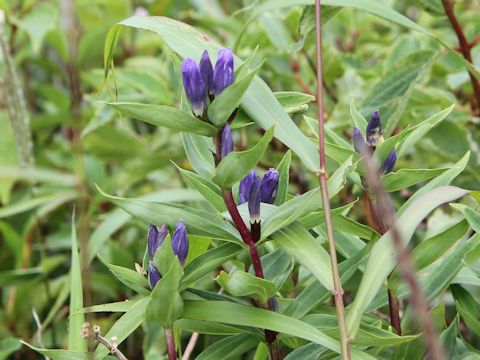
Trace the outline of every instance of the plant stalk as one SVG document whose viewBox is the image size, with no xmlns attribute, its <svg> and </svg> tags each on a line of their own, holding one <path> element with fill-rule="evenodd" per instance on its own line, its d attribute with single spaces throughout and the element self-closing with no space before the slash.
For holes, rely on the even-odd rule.
<svg viewBox="0 0 480 360">
<path fill-rule="evenodd" d="M 241 216 L 236 205 L 231 188 L 223 190 L 223 198 L 233 222 L 240 234 L 244 243 L 249 247 L 249 255 L 256 277 L 264 279 L 264 275 L 260 257 L 255 242 L 260 239 L 260 224 L 253 226 L 252 232 L 248 229 Z M 275 341 L 277 336 L 277 332 L 265 329 L 264 331 L 270 354 L 272 360 L 278 360 L 281 358 L 279 352 L 278 345 Z M 215 162 L 217 166 L 221 160 L 220 153 L 222 139 L 221 136 L 223 129 L 218 129 L 216 137 L 216 149 Z M 270 300 L 260 306 L 267 310 L 276 311 L 272 308 Z"/>
<path fill-rule="evenodd" d="M 428 302 L 416 278 L 414 269 L 408 249 L 404 244 L 395 222 L 394 210 L 390 200 L 383 188 L 380 178 L 378 170 L 369 152 L 367 151 L 363 154 L 364 162 L 366 165 L 368 186 L 375 195 L 377 202 L 377 212 L 381 214 L 387 224 L 390 224 L 390 230 L 394 247 L 397 254 L 400 271 L 403 278 L 409 287 L 411 304 L 413 309 L 416 314 L 424 335 L 424 338 L 428 352 L 427 358 L 434 360 L 441 360 L 445 359 L 445 354 L 436 333 L 434 325 L 428 313 Z"/>
<path fill-rule="evenodd" d="M 319 130 L 319 145 L 320 171 L 317 173 L 321 189 L 322 200 L 328 241 L 334 287 L 334 297 L 339 329 L 341 349 L 341 355 L 343 360 L 348 360 L 351 358 L 350 353 L 350 343 L 346 325 L 344 304 L 343 301 L 343 292 L 338 267 L 333 229 L 328 192 L 326 167 L 325 144 L 324 125 L 325 121 L 324 116 L 324 108 L 322 50 L 321 13 L 321 0 L 316 0 L 316 25 L 317 85 L 318 118 Z"/>
<path fill-rule="evenodd" d="M 391 325 L 399 336 L 402 334 L 401 325 L 399 303 L 398 299 L 393 291 L 389 288 L 387 289 L 388 295 L 389 308 L 390 320 Z M 373 221 L 378 232 L 383 236 L 386 231 L 386 227 L 380 214 L 378 211 L 378 206 L 374 206 L 372 201 L 367 190 L 365 190 L 365 197 L 366 207 L 371 211 Z M 367 184 L 365 187 L 368 188 Z"/>
<path fill-rule="evenodd" d="M 441 0 L 446 14 L 450 22 L 459 42 L 460 51 L 465 60 L 473 64 L 471 53 L 471 46 L 467 40 L 462 28 L 455 14 L 454 9 L 454 5 L 451 0 Z M 477 107 L 473 106 L 477 113 L 480 113 L 480 83 L 476 77 L 469 71 L 468 72 L 473 90 L 475 101 L 476 99 L 476 106 Z"/>
<path fill-rule="evenodd" d="M 165 333 L 167 348 L 168 360 L 175 360 L 177 359 L 176 355 L 175 342 L 173 332 L 171 328 L 167 328 L 165 329 Z"/>
</svg>

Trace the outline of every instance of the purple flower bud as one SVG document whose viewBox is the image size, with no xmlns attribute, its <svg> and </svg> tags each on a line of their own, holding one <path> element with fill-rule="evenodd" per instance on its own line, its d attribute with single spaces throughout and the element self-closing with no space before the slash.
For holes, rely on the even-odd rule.
<svg viewBox="0 0 480 360">
<path fill-rule="evenodd" d="M 183 85 L 185 89 L 188 98 L 192 106 L 194 114 L 198 117 L 202 116 L 204 112 L 206 104 L 206 86 L 201 74 L 200 69 L 198 65 L 193 59 L 189 58 L 185 58 L 182 64 Z"/>
<path fill-rule="evenodd" d="M 356 152 L 362 155 L 367 151 L 368 147 L 362 135 L 360 130 L 356 127 L 354 127 L 353 134 L 353 142 L 354 148 Z"/>
<path fill-rule="evenodd" d="M 165 225 L 162 225 L 160 229 L 153 225 L 150 225 L 148 232 L 148 253 L 150 260 L 153 260 L 155 253 L 160 246 L 162 244 L 168 233 L 168 231 Z"/>
<path fill-rule="evenodd" d="M 208 93 L 209 95 L 213 95 L 213 67 L 210 59 L 207 50 L 205 50 L 202 55 L 199 66 L 200 67 L 200 71 Z"/>
<path fill-rule="evenodd" d="M 224 128 L 222 133 L 221 140 L 221 160 L 231 152 L 233 151 L 233 141 L 231 129 L 227 122 Z"/>
<path fill-rule="evenodd" d="M 161 279 L 161 276 L 159 272 L 152 262 L 149 262 L 148 269 L 148 278 L 150 287 L 153 291 L 153 289 L 158 281 Z"/>
<path fill-rule="evenodd" d="M 275 199 L 277 191 L 279 178 L 279 174 L 277 170 L 273 168 L 271 168 L 265 173 L 261 183 L 260 191 L 261 195 L 261 202 L 268 203 L 272 204 Z"/>
<path fill-rule="evenodd" d="M 397 159 L 397 155 L 395 147 L 390 153 L 382 165 L 380 170 L 381 174 L 386 174 L 392 171 L 395 165 Z"/>
<path fill-rule="evenodd" d="M 379 142 L 382 135 L 382 131 L 380 119 L 380 114 L 379 110 L 375 110 L 372 115 L 370 122 L 367 125 L 366 133 L 366 137 L 367 143 L 371 145 L 372 146 L 376 146 Z"/>
<path fill-rule="evenodd" d="M 227 48 L 219 50 L 218 56 L 213 73 L 213 88 L 214 96 L 218 96 L 222 91 L 233 83 L 234 79 L 234 62 L 232 50 Z"/>
<path fill-rule="evenodd" d="M 255 170 L 251 170 L 240 182 L 239 189 L 239 195 L 238 204 L 241 204 L 247 202 L 249 198 L 251 188 L 257 177 Z"/>
<path fill-rule="evenodd" d="M 261 182 L 259 176 L 255 176 L 255 180 L 253 181 L 249 195 L 248 201 L 248 205 L 250 217 L 250 223 L 260 222 L 260 212 L 261 192 L 260 193 Z"/>
<path fill-rule="evenodd" d="M 181 265 L 183 266 L 187 257 L 189 245 L 187 237 L 187 233 L 185 224 L 181 219 L 177 224 L 174 232 L 172 238 L 172 246 L 174 254 L 178 257 Z"/>
</svg>

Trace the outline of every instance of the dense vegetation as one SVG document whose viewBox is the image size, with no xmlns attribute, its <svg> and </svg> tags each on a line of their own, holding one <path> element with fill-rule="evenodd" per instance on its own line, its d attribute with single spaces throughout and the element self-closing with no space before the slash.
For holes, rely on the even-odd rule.
<svg viewBox="0 0 480 360">
<path fill-rule="evenodd" d="M 316 12 L 314 0 L 74 0 L 0 0 L 0 287 L 0 359 L 105 359 L 312 359 L 480 359 L 480 194 L 480 156 L 478 123 L 480 119 L 480 4 L 474 0 L 323 0 L 321 10 L 323 74 L 317 74 Z"/>
</svg>

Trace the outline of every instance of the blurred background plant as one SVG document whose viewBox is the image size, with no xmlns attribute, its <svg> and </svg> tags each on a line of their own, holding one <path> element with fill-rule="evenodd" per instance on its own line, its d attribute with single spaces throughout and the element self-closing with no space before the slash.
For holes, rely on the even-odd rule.
<svg viewBox="0 0 480 360">
<path fill-rule="evenodd" d="M 146 223 L 113 206 L 97 191 L 95 184 L 108 193 L 126 197 L 141 197 L 149 201 L 183 203 L 208 211 L 213 208 L 185 180 L 177 166 L 192 171 L 192 164 L 184 157 L 188 139 L 168 129 L 129 119 L 104 103 L 115 99 L 140 103 L 179 106 L 181 95 L 180 59 L 156 33 L 125 29 L 114 49 L 114 68 L 105 82 L 104 43 L 111 26 L 131 16 L 161 15 L 188 23 L 235 52 L 242 59 L 253 57 L 253 67 L 264 61 L 258 75 L 265 80 L 299 128 L 315 142 L 317 136 L 316 107 L 312 96 L 292 97 L 284 91 L 295 91 L 312 95 L 315 91 L 315 38 L 313 5 L 290 6 L 288 1 L 156 0 L 0 0 L 0 84 L 0 232 L 1 236 L 0 269 L 1 302 L 0 311 L 0 358 L 38 358 L 38 354 L 20 343 L 20 338 L 40 348 L 66 348 L 68 340 L 69 293 L 73 292 L 71 279 L 72 213 L 75 207 L 75 225 L 80 251 L 81 284 L 84 306 L 120 301 L 133 297 L 135 292 L 114 278 L 106 264 L 131 268 L 143 259 L 146 243 Z M 455 104 L 421 139 L 401 147 L 397 169 L 426 169 L 404 173 L 386 186 L 398 208 L 426 181 L 457 166 L 465 169 L 455 180 L 455 185 L 476 190 L 480 179 L 479 120 L 480 107 L 464 64 L 435 39 L 360 9 L 325 6 L 324 11 L 324 79 L 330 175 L 338 166 L 336 156 L 349 145 L 353 126 L 351 112 L 356 107 L 365 118 L 379 108 L 385 135 L 394 135 Z M 470 353 L 471 358 L 478 358 L 480 320 L 474 306 L 480 284 L 477 256 L 475 252 L 446 284 L 438 284 L 430 296 L 445 345 L 452 354 Z M 379 2 L 408 17 L 454 48 L 460 46 L 441 0 L 384 0 Z M 156 325 L 148 323 L 127 338 L 122 348 L 129 358 L 160 358 L 165 349 Z M 454 11 L 469 43 L 473 63 L 480 63 L 480 5 L 474 0 L 457 1 Z M 413 239 L 415 245 L 451 230 L 461 232 L 462 215 L 442 206 L 423 222 Z M 295 154 L 290 165 L 289 198 L 317 187 L 315 174 L 308 172 Z M 252 121 L 247 114 L 240 112 L 235 137 L 238 150 L 251 147 L 264 133 L 255 126 L 244 126 Z M 266 170 L 279 164 L 288 148 L 275 138 L 257 168 Z M 334 208 L 351 203 L 360 196 L 359 187 L 352 180 L 342 181 L 341 190 L 333 199 Z M 285 297 L 296 297 L 308 284 L 297 266 L 281 288 Z M 350 211 L 349 217 L 376 230 L 362 199 Z M 355 240 L 338 241 L 341 258 L 346 260 L 362 247 L 356 240 L 364 237 L 355 235 Z M 109 329 L 120 316 L 116 313 L 86 315 L 102 328 Z M 348 304 L 360 281 L 359 271 L 344 285 Z M 197 354 L 221 338 L 216 335 L 203 335 L 195 350 Z M 199 239 L 191 253 L 203 253 L 210 242 Z M 300 339 L 286 338 L 284 342 L 292 349 L 304 345 Z M 417 358 L 424 356 L 420 340 L 412 340 Z M 205 278 L 200 286 L 216 292 L 215 283 Z M 478 205 L 472 200 L 464 201 L 469 208 Z M 353 237 L 339 231 L 336 237 Z"/>
</svg>

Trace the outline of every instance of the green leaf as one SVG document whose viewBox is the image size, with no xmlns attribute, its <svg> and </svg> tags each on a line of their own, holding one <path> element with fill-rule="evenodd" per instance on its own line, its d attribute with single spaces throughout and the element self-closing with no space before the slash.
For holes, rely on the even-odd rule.
<svg viewBox="0 0 480 360">
<path fill-rule="evenodd" d="M 480 336 L 480 305 L 469 292 L 462 287 L 457 285 L 452 285 L 451 290 L 455 300 L 455 306 L 458 312 L 465 322 L 469 330 L 473 332 L 478 336 Z"/>
<path fill-rule="evenodd" d="M 222 91 L 220 95 L 214 99 L 212 103 L 208 107 L 208 118 L 216 127 L 222 127 L 231 115 L 241 104 L 243 97 L 260 68 L 259 66 L 252 70 L 242 78 Z"/>
<path fill-rule="evenodd" d="M 284 203 L 286 200 L 288 190 L 289 180 L 289 172 L 291 160 L 291 150 L 288 150 L 282 159 L 277 167 L 277 171 L 279 172 L 279 180 L 278 185 L 277 192 L 274 204 L 278 206 Z"/>
<path fill-rule="evenodd" d="M 219 322 L 229 324 L 247 326 L 275 331 L 302 338 L 322 345 L 338 353 L 340 352 L 340 347 L 338 342 L 305 322 L 277 313 L 253 307 L 228 302 L 218 301 L 185 301 L 184 313 L 183 316 L 189 319 Z M 353 360 L 374 359 L 371 355 L 352 347 L 351 351 Z"/>
<path fill-rule="evenodd" d="M 261 127 L 266 130 L 275 125 L 275 137 L 295 152 L 308 169 L 312 171 L 317 171 L 319 166 L 319 157 L 317 148 L 301 131 L 283 109 L 265 82 L 257 76 L 252 82 L 243 99 L 241 106 L 242 110 Z M 152 31 L 160 35 L 167 45 L 174 51 L 182 57 L 200 58 L 203 51 L 207 50 L 211 53 L 215 53 L 222 47 L 211 39 L 189 25 L 164 17 L 145 17 L 135 16 L 121 22 L 109 31 L 113 33 L 115 28 L 122 26 L 127 26 Z M 114 37 L 107 37 L 105 45 L 105 59 L 112 59 L 113 43 Z M 235 64 L 240 65 L 243 61 L 236 57 Z M 107 74 L 110 67 L 109 61 L 106 66 Z"/>
<path fill-rule="evenodd" d="M 72 215 L 71 232 L 71 257 L 70 280 L 70 287 L 71 291 L 70 296 L 70 304 L 69 308 L 70 312 L 68 335 L 68 350 L 76 352 L 87 352 L 87 343 L 80 335 L 81 330 L 85 320 L 83 313 L 73 314 L 83 308 L 83 294 L 82 275 L 81 277 L 82 270 L 80 264 L 74 219 L 74 215 Z"/>
<path fill-rule="evenodd" d="M 190 332 L 197 332 L 202 334 L 221 335 L 231 335 L 240 333 L 248 330 L 248 328 L 238 326 L 238 327 L 218 323 L 202 321 L 187 319 L 183 318 L 176 321 L 174 325 L 175 329 L 179 329 Z"/>
<path fill-rule="evenodd" d="M 394 346 L 409 342 L 419 337 L 419 335 L 413 335 L 399 336 L 394 333 L 366 323 L 361 323 L 358 334 L 351 344 L 362 346 Z M 336 338 L 338 337 L 338 324 L 336 315 L 330 314 L 309 314 L 302 319 L 302 320 L 329 335 Z"/>
<path fill-rule="evenodd" d="M 214 183 L 193 172 L 183 169 L 178 166 L 176 167 L 180 172 L 184 178 L 187 183 L 192 186 L 200 192 L 204 197 L 217 211 L 222 212 L 226 210 L 225 203 L 221 194 L 221 189 Z"/>
<path fill-rule="evenodd" d="M 396 253 L 394 249 L 391 231 L 387 231 L 377 242 L 373 247 L 360 284 L 357 294 L 347 315 L 347 319 L 349 335 L 353 338 L 357 332 L 362 314 L 369 304 L 374 298 L 381 286 L 395 266 L 396 262 Z M 460 188 L 449 186 L 445 186 L 430 191 L 419 198 L 408 207 L 404 214 L 397 218 L 396 225 L 398 230 L 405 245 L 409 242 L 416 228 L 423 219 L 433 210 L 440 205 L 457 199 L 467 194 L 469 191 Z"/>
<path fill-rule="evenodd" d="M 25 345 L 31 349 L 45 356 L 47 356 L 53 360 L 87 360 L 91 359 L 90 353 L 84 352 L 70 351 L 59 349 L 44 349 L 35 347 L 22 340 L 21 339 L 21 343 Z M 81 339 L 80 335 L 77 336 L 83 341 L 86 340 Z"/>
<path fill-rule="evenodd" d="M 188 232 L 193 235 L 214 237 L 225 240 L 243 244 L 237 231 L 230 223 L 226 222 L 210 213 L 183 205 L 155 203 L 132 199 L 118 197 L 106 194 L 98 186 L 97 188 L 101 194 L 132 215 L 141 219 L 148 224 L 152 224 L 158 226 L 165 224 L 173 228 L 175 227 L 177 222 L 181 219 L 185 222 Z M 157 214 L 162 214 L 161 218 Z"/>
<path fill-rule="evenodd" d="M 262 227 L 262 239 L 269 236 L 278 230 L 290 224 L 301 217 L 305 216 L 321 207 L 321 199 L 320 188 L 317 188 L 292 199 L 284 203 L 275 210 L 270 217 L 264 218 L 263 208 L 261 209 L 262 219 L 264 221 Z M 346 177 L 352 166 L 352 159 L 348 158 L 330 177 L 327 182 L 329 197 L 332 198 L 338 193 L 345 183 Z"/>
<path fill-rule="evenodd" d="M 84 267 L 90 263 L 100 250 L 103 244 L 131 218 L 131 215 L 121 209 L 116 209 L 105 216 L 103 220 L 95 229 L 90 238 L 88 246 L 88 260 Z M 201 196 L 196 191 L 187 189 L 171 189 L 167 190 L 151 193 L 141 197 L 138 199 L 159 202 L 175 202 L 200 200 Z"/>
<path fill-rule="evenodd" d="M 289 255 L 281 249 L 277 249 L 261 257 L 261 261 L 263 269 L 265 279 L 270 281 L 274 284 L 276 289 L 280 289 L 289 276 L 294 266 L 293 262 Z M 253 273 L 253 267 L 251 266 L 249 270 L 250 273 Z"/>
<path fill-rule="evenodd" d="M 144 297 L 137 302 L 134 306 L 121 317 L 116 322 L 104 336 L 105 338 L 110 339 L 114 336 L 116 336 L 119 344 L 138 328 L 145 320 L 145 311 L 151 297 Z M 109 351 L 106 347 L 99 343 L 95 351 L 94 358 L 96 360 L 101 360 L 108 355 Z"/>
<path fill-rule="evenodd" d="M 45 270 L 39 267 L 34 267 L 36 268 L 19 269 L 3 271 L 0 272 L 0 284 L 2 287 L 7 286 L 13 284 L 22 284 L 20 283 L 31 281 L 45 274 Z"/>
<path fill-rule="evenodd" d="M 332 272 L 328 253 L 312 235 L 303 226 L 298 223 L 294 223 L 275 232 L 272 236 L 273 241 L 278 245 L 285 250 L 312 273 L 322 285 L 329 290 L 333 290 Z"/>
<path fill-rule="evenodd" d="M 230 336 L 215 342 L 209 346 L 203 351 L 194 359 L 198 360 L 202 360 L 235 359 L 241 358 L 241 355 L 253 348 L 258 344 L 259 340 L 250 334 L 238 334 Z"/>
<path fill-rule="evenodd" d="M 147 279 L 136 271 L 123 267 L 107 263 L 102 257 L 98 256 L 101 261 L 113 274 L 119 281 L 136 292 L 143 295 L 147 295 L 150 293 L 147 289 L 148 285 Z"/>
<path fill-rule="evenodd" d="M 84 308 L 77 312 L 85 313 L 106 312 L 127 312 L 136 304 L 138 300 L 127 300 L 111 303 L 96 305 Z"/>
<path fill-rule="evenodd" d="M 224 288 L 229 293 L 234 296 L 250 296 L 264 304 L 268 301 L 268 299 L 274 295 L 276 291 L 275 285 L 271 282 L 267 280 L 259 278 L 249 273 L 238 270 L 231 274 L 222 271 L 216 279 L 220 286 Z"/>
<path fill-rule="evenodd" d="M 374 0 L 323 0 L 322 5 L 326 6 L 343 7 L 347 7 L 366 11 L 370 13 L 386 20 L 403 26 L 407 28 L 424 34 L 433 38 L 450 51 L 451 55 L 463 63 L 465 66 L 477 79 L 480 78 L 480 74 L 471 63 L 467 61 L 444 41 L 428 30 L 390 7 Z M 263 3 L 259 6 L 254 7 L 255 11 L 245 24 L 236 41 L 235 48 L 240 41 L 242 34 L 246 33 L 245 29 L 254 19 L 263 13 L 275 9 L 303 5 L 314 5 L 316 0 L 270 0 Z"/>
<path fill-rule="evenodd" d="M 400 208 L 397 212 L 397 216 L 402 215 L 405 210 L 415 201 L 420 197 L 432 190 L 439 187 L 449 185 L 453 179 L 455 179 L 465 168 L 468 162 L 470 156 L 470 152 L 467 152 L 453 167 L 445 172 L 441 175 L 435 178 L 414 193 Z"/>
<path fill-rule="evenodd" d="M 188 264 L 186 266 L 184 270 L 184 275 L 181 281 L 180 290 L 182 290 L 207 274 L 215 270 L 229 260 L 237 255 L 242 249 L 242 247 L 233 243 L 226 243 L 208 251 L 194 259 Z"/>
<path fill-rule="evenodd" d="M 452 207 L 456 209 L 461 212 L 467 221 L 470 226 L 475 232 L 479 233 L 480 231 L 480 213 L 472 209 L 465 205 L 461 204 L 452 204 Z"/>
<path fill-rule="evenodd" d="M 419 271 L 425 268 L 447 253 L 447 251 L 465 236 L 469 228 L 467 221 L 463 220 L 450 227 L 446 230 L 430 238 L 425 240 L 413 249 L 411 253 L 411 258 L 416 270 Z M 388 281 L 388 286 L 394 289 L 397 287 L 401 279 L 397 268 L 391 275 Z"/>
<path fill-rule="evenodd" d="M 402 157 L 405 153 L 411 150 L 415 144 L 419 141 L 432 129 L 448 117 L 455 107 L 455 103 L 449 107 L 439 112 L 418 124 L 408 129 L 408 135 L 403 138 L 399 143 L 397 149 L 398 153 L 398 157 Z"/>
<path fill-rule="evenodd" d="M 248 150 L 240 152 L 232 152 L 222 159 L 216 169 L 216 173 L 212 180 L 223 189 L 228 188 L 247 175 L 250 170 L 256 165 L 263 155 L 273 137 L 274 129 L 272 126 L 264 135 L 260 141 Z"/>
<path fill-rule="evenodd" d="M 65 185 L 72 186 L 77 184 L 78 180 L 75 176 L 71 174 L 52 170 L 48 169 L 36 168 L 26 168 L 14 167 L 0 166 L 0 179 L 10 180 L 15 181 L 24 181 L 30 183 L 34 183 L 41 182 Z M 3 160 L 1 164 L 5 164 Z"/>
<path fill-rule="evenodd" d="M 382 178 L 385 192 L 392 192 L 402 190 L 419 183 L 428 180 L 441 174 L 448 170 L 448 168 L 440 168 L 438 169 L 401 169 L 396 172 L 392 172 L 385 175 Z"/>
<path fill-rule="evenodd" d="M 178 290 L 181 279 L 183 275 L 183 270 L 178 260 L 178 258 L 174 257 L 169 270 L 165 273 L 161 271 L 162 275 L 161 279 L 159 280 L 152 291 L 146 311 L 146 315 L 148 319 L 152 319 L 158 322 L 163 328 L 172 328 L 173 322 L 181 316 L 183 309 L 183 301 Z M 170 243 L 168 247 L 171 248 Z"/>
<path fill-rule="evenodd" d="M 133 118 L 161 127 L 165 127 L 173 130 L 193 133 L 206 136 L 213 136 L 216 132 L 215 127 L 175 107 L 160 105 L 143 104 L 127 102 L 108 102 L 107 105 L 117 110 L 126 116 Z"/>
<path fill-rule="evenodd" d="M 303 112 L 309 109 L 307 103 L 315 101 L 315 96 L 308 94 L 298 92 L 290 91 L 283 91 L 281 92 L 277 92 L 273 93 L 275 97 L 279 102 L 287 113 L 292 114 Z"/>
<path fill-rule="evenodd" d="M 188 160 L 197 174 L 205 178 L 211 179 L 215 171 L 215 164 L 213 155 L 214 149 L 212 138 L 198 135 L 197 134 L 181 133 L 182 140 Z"/>
<path fill-rule="evenodd" d="M 59 191 L 54 193 L 46 195 L 42 195 L 31 198 L 13 203 L 11 205 L 3 206 L 0 210 L 0 218 L 3 218 L 19 214 L 33 209 L 46 204 L 59 204 L 75 199 L 77 195 L 76 191 Z"/>
<path fill-rule="evenodd" d="M 381 76 L 379 80 L 374 84 L 366 95 L 362 103 L 362 113 L 370 113 L 376 109 L 380 109 L 382 116 L 382 124 L 384 129 L 384 133 L 388 135 L 393 131 L 400 116 L 403 112 L 402 105 L 402 101 L 405 101 L 403 97 L 408 95 L 412 87 L 419 79 L 424 69 L 431 65 L 434 58 L 435 52 L 430 50 L 422 50 L 407 56 L 401 60 L 391 69 Z"/>
<path fill-rule="evenodd" d="M 8 337 L 3 339 L 0 343 L 0 360 L 4 360 L 9 359 L 9 356 L 21 348 L 21 340 L 16 338 L 10 337 Z"/>
</svg>

